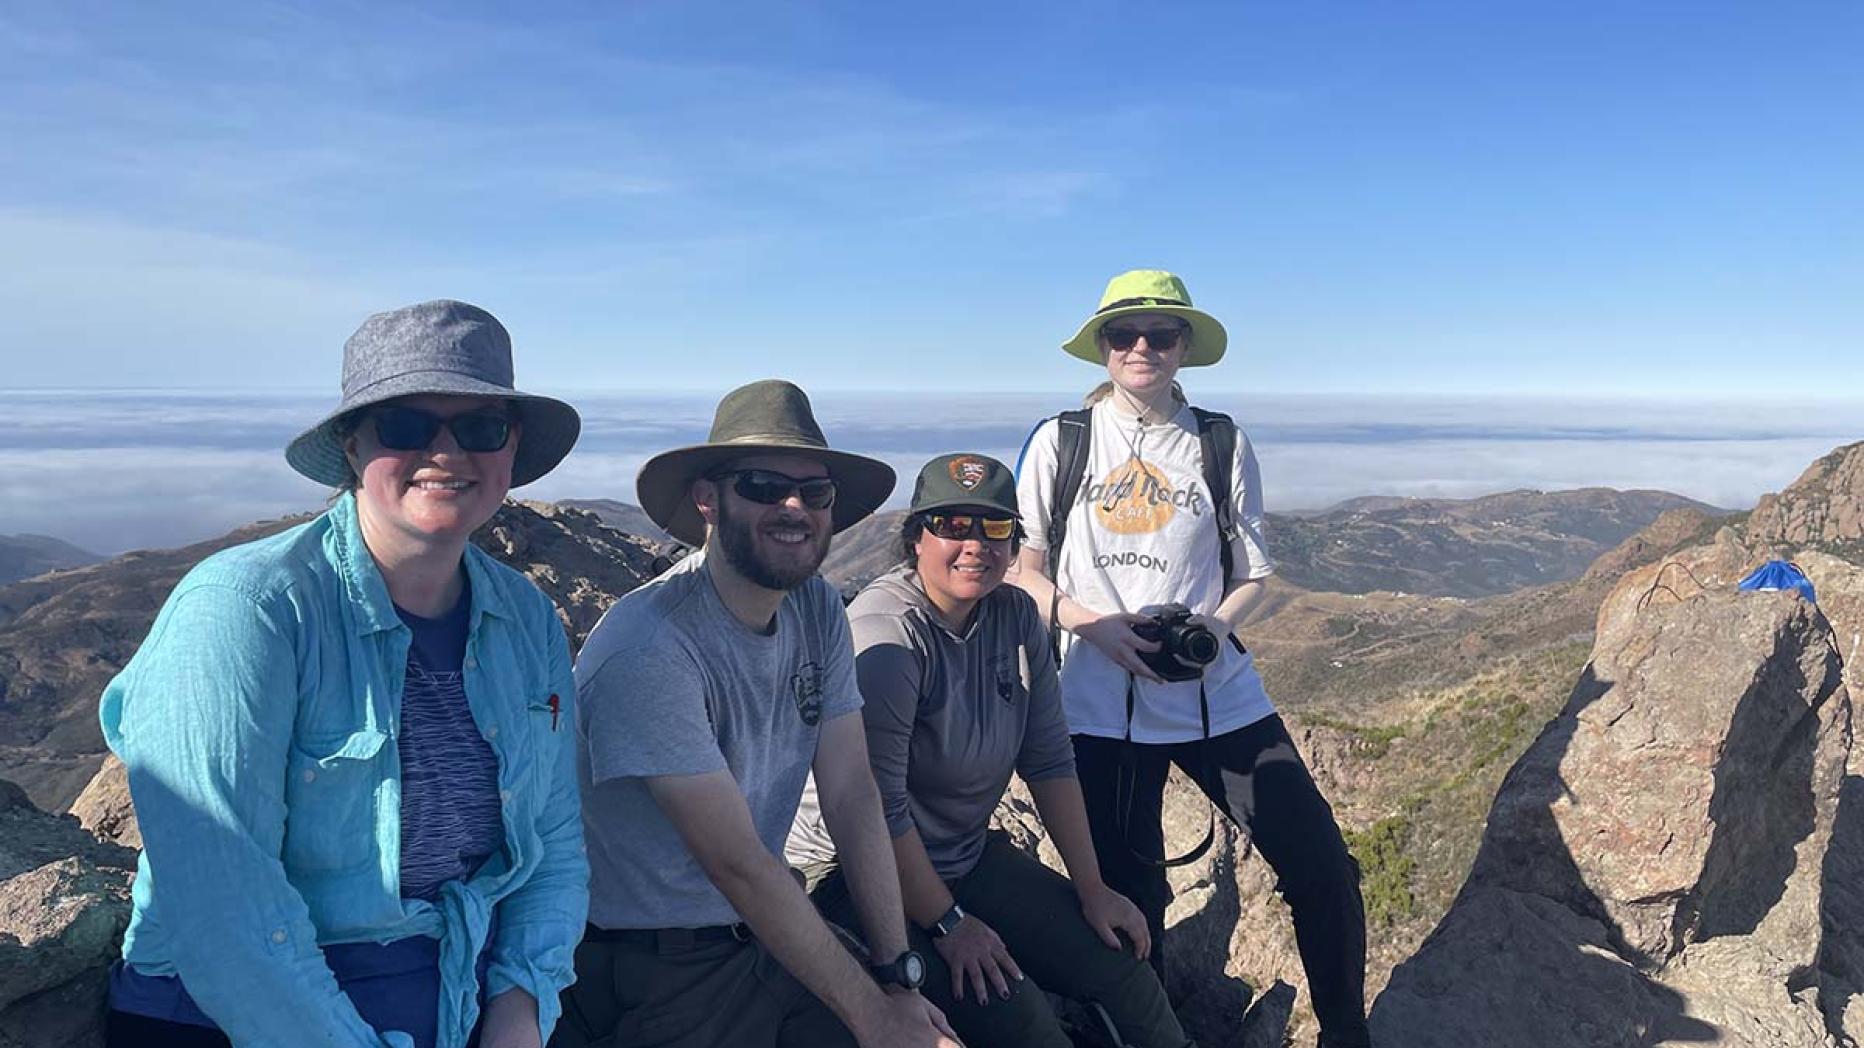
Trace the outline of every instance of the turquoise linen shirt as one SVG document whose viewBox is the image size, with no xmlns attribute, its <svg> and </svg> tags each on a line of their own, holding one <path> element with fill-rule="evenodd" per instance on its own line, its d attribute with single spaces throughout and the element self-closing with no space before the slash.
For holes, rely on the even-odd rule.
<svg viewBox="0 0 1864 1048">
<path fill-rule="evenodd" d="M 144 841 L 122 957 L 147 975 L 178 975 L 199 1006 L 241 1046 L 329 1045 L 407 1048 L 405 1033 L 372 1031 L 338 987 L 319 946 L 429 936 L 441 941 L 440 1048 L 463 1048 L 478 1016 L 477 958 L 490 939 L 486 995 L 521 988 L 535 997 L 545 1041 L 553 1030 L 587 916 L 588 879 L 574 762 L 573 681 L 565 636 L 551 601 L 525 578 L 470 545 L 464 557 L 472 603 L 463 673 L 468 706 L 497 757 L 505 846 L 469 880 L 448 882 L 434 903 L 399 897 L 400 777 L 396 740 L 410 634 L 360 536 L 353 495 L 344 494 L 322 516 L 278 535 L 223 551 L 198 564 L 174 589 L 138 652 L 103 693 L 100 712 L 106 742 L 124 761 Z"/>
</svg>

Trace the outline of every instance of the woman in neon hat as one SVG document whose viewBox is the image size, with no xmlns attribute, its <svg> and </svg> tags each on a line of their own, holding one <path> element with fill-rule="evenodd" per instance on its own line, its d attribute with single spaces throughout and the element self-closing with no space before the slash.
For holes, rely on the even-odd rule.
<svg viewBox="0 0 1864 1048">
<path fill-rule="evenodd" d="M 1176 380 L 1181 368 L 1215 365 L 1225 354 L 1228 336 L 1216 318 L 1194 307 L 1181 278 L 1162 270 L 1133 270 L 1112 278 L 1097 308 L 1062 349 L 1107 373 L 1083 409 L 1048 419 L 1033 431 L 1018 468 L 1018 493 L 1027 532 L 1017 583 L 1034 597 L 1060 639 L 1062 696 L 1104 880 L 1139 904 L 1151 924 L 1154 965 L 1162 965 L 1163 916 L 1171 895 L 1165 869 L 1186 860 L 1165 854 L 1160 814 L 1167 771 L 1175 763 L 1201 787 L 1215 808 L 1248 830 L 1255 846 L 1274 869 L 1292 916 L 1324 1048 L 1359 1048 L 1370 1043 L 1364 1017 L 1365 926 L 1357 866 L 1235 631 L 1261 596 L 1263 579 L 1273 571 L 1263 543 L 1260 476 L 1250 442 L 1228 417 L 1191 407 Z M 1209 634 L 1192 640 L 1177 659 L 1154 624 L 1174 607 Z"/>
</svg>

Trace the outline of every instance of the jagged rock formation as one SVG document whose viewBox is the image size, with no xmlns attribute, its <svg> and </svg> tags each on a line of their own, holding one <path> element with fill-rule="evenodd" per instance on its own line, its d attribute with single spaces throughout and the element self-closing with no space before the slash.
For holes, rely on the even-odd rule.
<svg viewBox="0 0 1864 1048">
<path fill-rule="evenodd" d="M 1398 967 L 1374 1011 L 1375 1036 L 1393 1045 L 1662 1045 L 1707 1042 L 1778 1047 L 1849 1045 L 1864 1037 L 1864 761 L 1853 741 L 1860 631 L 1864 631 L 1864 566 L 1836 555 L 1864 548 L 1864 444 L 1820 459 L 1798 482 L 1711 538 L 1628 574 L 1601 605 L 1592 660 L 1565 710 L 1512 770 L 1496 798 L 1477 861 L 1455 904 L 1415 957 Z M 1777 555 L 1794 558 L 1819 588 L 1817 609 L 1791 593 L 1735 593 L 1732 584 L 1759 562 Z"/>
<path fill-rule="evenodd" d="M 106 755 L 96 717 L 96 699 L 141 642 L 161 604 L 180 577 L 198 561 L 223 548 L 270 535 L 302 521 L 296 518 L 252 525 L 215 540 L 175 550 L 134 552 L 107 562 L 0 587 L 0 776 L 18 782 L 44 810 L 64 810 L 96 774 Z M 574 650 L 610 603 L 646 577 L 655 552 L 648 542 L 610 529 L 589 513 L 543 504 L 508 502 L 473 540 L 488 552 L 531 577 L 557 604 Z"/>
<path fill-rule="evenodd" d="M 117 954 L 117 942 L 129 916 L 129 878 L 134 865 L 134 851 L 94 840 L 71 819 L 47 815 L 33 807 L 22 788 L 0 779 L 0 1048 L 58 1045 L 62 1048 L 90 1048 L 101 1043 L 101 1020 L 107 967 Z"/>
</svg>

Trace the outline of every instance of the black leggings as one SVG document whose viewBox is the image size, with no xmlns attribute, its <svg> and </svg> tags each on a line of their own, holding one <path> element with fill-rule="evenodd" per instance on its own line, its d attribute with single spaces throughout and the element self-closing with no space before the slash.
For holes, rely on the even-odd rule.
<svg viewBox="0 0 1864 1048">
<path fill-rule="evenodd" d="M 1163 975 L 1164 914 L 1172 895 L 1164 867 L 1153 861 L 1165 857 L 1161 816 L 1164 786 L 1170 765 L 1176 763 L 1231 820 L 1248 830 L 1254 846 L 1276 873 L 1279 891 L 1291 909 L 1296 938 L 1325 1045 L 1356 1048 L 1370 1043 L 1363 1011 L 1366 930 L 1358 867 L 1346 848 L 1331 809 L 1318 790 L 1278 715 L 1207 740 L 1157 745 L 1083 735 L 1073 735 L 1077 769 L 1104 881 L 1134 901 L 1147 917 L 1153 936 L 1152 962 Z"/>
</svg>

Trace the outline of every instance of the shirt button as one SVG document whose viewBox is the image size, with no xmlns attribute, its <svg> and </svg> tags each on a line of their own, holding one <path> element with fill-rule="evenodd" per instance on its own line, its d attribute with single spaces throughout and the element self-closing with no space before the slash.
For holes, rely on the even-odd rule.
<svg viewBox="0 0 1864 1048">
<path fill-rule="evenodd" d="M 310 783 L 314 781 L 316 777 L 316 773 L 314 769 L 306 769 L 302 773 L 302 780 L 306 783 Z"/>
<path fill-rule="evenodd" d="M 511 790 L 501 790 L 500 793 L 501 802 L 505 804 L 510 804 L 512 797 Z"/>
<path fill-rule="evenodd" d="M 485 733 L 488 740 L 496 739 L 499 733 L 499 728 L 495 725 L 488 728 Z"/>
<path fill-rule="evenodd" d="M 278 929 L 273 932 L 271 936 L 272 942 L 276 944 L 284 944 L 287 940 L 288 936 L 286 931 L 282 929 Z"/>
<path fill-rule="evenodd" d="M 477 669 L 477 661 L 475 656 L 468 656 L 465 660 L 465 667 L 469 669 Z"/>
</svg>

